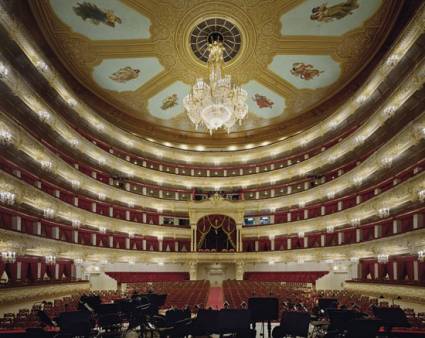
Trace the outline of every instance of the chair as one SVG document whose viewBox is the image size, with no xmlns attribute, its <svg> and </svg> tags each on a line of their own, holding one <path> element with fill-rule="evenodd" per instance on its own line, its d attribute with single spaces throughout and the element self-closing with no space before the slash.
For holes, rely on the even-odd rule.
<svg viewBox="0 0 425 338">
<path fill-rule="evenodd" d="M 282 338 L 287 336 L 302 337 L 307 337 L 308 335 L 310 320 L 310 314 L 307 312 L 283 312 L 281 320 L 280 325 L 274 328 L 272 334 L 272 338 Z"/>
</svg>

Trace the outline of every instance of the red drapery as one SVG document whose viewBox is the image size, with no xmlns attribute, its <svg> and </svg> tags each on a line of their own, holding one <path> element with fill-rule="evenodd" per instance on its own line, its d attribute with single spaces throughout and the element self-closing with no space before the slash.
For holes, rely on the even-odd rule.
<svg viewBox="0 0 425 338">
<path fill-rule="evenodd" d="M 223 215 L 209 215 L 203 217 L 198 221 L 197 226 L 197 240 L 198 238 L 197 248 L 201 248 L 203 244 L 206 237 L 212 228 L 215 229 L 221 229 L 226 234 L 227 238 L 234 250 L 236 249 L 236 225 L 235 221 L 231 218 L 227 216 Z"/>
</svg>

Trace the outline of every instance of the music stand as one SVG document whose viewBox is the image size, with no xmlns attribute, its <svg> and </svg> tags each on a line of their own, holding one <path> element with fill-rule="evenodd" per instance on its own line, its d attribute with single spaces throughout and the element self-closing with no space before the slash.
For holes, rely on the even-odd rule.
<svg viewBox="0 0 425 338">
<path fill-rule="evenodd" d="M 335 309 L 337 308 L 338 302 L 336 298 L 319 298 L 318 302 L 318 306 L 320 310 Z"/>
<path fill-rule="evenodd" d="M 254 323 L 254 330 L 255 328 L 255 323 L 259 322 L 262 323 L 262 333 L 259 335 L 265 337 L 264 323 L 267 322 L 268 333 L 268 337 L 271 337 L 271 321 L 279 319 L 279 303 L 278 298 L 272 297 L 252 297 L 248 299 L 248 308 L 251 312 L 251 322 Z"/>
<path fill-rule="evenodd" d="M 249 310 L 231 309 L 220 310 L 218 316 L 218 330 L 220 335 L 227 334 L 239 334 L 244 337 L 250 336 L 250 330 L 251 314 Z"/>
</svg>

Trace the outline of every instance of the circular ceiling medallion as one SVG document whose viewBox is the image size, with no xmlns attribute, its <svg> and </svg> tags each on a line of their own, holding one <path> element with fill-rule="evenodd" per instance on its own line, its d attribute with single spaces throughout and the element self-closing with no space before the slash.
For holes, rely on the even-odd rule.
<svg viewBox="0 0 425 338">
<path fill-rule="evenodd" d="M 208 44 L 214 41 L 221 41 L 225 49 L 224 54 L 224 61 L 227 62 L 233 59 L 239 51 L 241 44 L 241 33 L 234 23 L 222 18 L 209 18 L 197 24 L 193 29 L 190 35 L 190 42 L 191 48 L 196 57 L 206 63 L 208 59 L 208 49 L 207 51 Z"/>
</svg>

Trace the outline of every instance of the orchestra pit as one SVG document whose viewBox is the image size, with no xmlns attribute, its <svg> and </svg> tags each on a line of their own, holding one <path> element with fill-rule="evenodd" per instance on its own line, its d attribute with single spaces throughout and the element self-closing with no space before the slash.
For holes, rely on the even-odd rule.
<svg viewBox="0 0 425 338">
<path fill-rule="evenodd" d="M 0 0 L 0 337 L 67 338 L 79 337 L 206 338 L 230 337 L 245 338 L 421 338 L 425 332 L 425 0 Z"/>
</svg>

